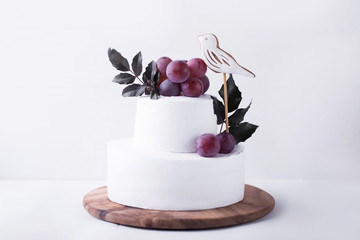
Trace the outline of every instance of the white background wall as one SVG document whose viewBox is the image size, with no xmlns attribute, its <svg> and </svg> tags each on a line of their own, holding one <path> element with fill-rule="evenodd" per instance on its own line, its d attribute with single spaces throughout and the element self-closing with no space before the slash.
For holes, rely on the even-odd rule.
<svg viewBox="0 0 360 240">
<path fill-rule="evenodd" d="M 253 178 L 360 179 L 360 81 L 360 6 L 359 1 L 331 0 L 310 1 L 261 0 L 249 1 L 169 1 L 163 0 L 137 1 L 40 1 L 0 1 L 0 178 L 101 179 L 105 179 L 106 154 L 105 145 L 107 141 L 132 135 L 135 109 L 135 100 L 121 97 L 122 86 L 110 82 L 117 72 L 107 60 L 107 47 L 114 47 L 130 59 L 141 49 L 146 62 L 167 55 L 174 59 L 188 59 L 200 56 L 198 34 L 213 32 L 219 37 L 222 48 L 230 52 L 243 65 L 256 73 L 257 79 L 248 79 L 240 76 L 236 78 L 244 97 L 243 106 L 253 98 L 253 104 L 245 120 L 260 125 L 255 135 L 246 142 L 247 152 L 247 176 Z M 215 94 L 221 84 L 221 76 L 210 72 L 211 85 L 210 93 Z"/>
</svg>

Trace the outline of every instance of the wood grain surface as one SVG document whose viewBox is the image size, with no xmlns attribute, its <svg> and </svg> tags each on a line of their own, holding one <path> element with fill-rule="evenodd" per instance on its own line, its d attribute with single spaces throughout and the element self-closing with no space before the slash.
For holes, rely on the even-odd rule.
<svg viewBox="0 0 360 240">
<path fill-rule="evenodd" d="M 271 212 L 275 205 L 275 200 L 270 194 L 258 188 L 246 184 L 245 189 L 245 195 L 243 201 L 228 206 L 213 209 L 194 211 L 170 211 L 150 210 L 131 207 L 116 203 L 109 200 L 107 194 L 107 189 L 105 186 L 94 190 L 90 192 L 84 197 L 83 202 L 84 207 L 90 214 L 99 219 L 110 222 L 123 225 L 145 228 L 158 229 L 200 229 L 215 228 L 236 225 L 256 220 L 266 215 Z"/>
</svg>

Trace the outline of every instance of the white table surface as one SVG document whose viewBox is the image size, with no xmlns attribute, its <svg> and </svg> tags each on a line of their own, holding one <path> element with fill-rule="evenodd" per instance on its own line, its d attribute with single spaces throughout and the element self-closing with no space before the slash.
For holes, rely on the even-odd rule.
<svg viewBox="0 0 360 240">
<path fill-rule="evenodd" d="M 229 240 L 234 239 L 255 240 L 266 239 L 299 239 L 303 240 L 316 239 L 333 239 L 360 240 L 360 182 L 345 181 L 341 182 L 323 181 L 289 180 L 248 180 L 246 183 L 259 187 L 273 195 L 276 201 L 276 205 L 273 211 L 267 216 L 257 221 L 239 226 L 208 230 L 178 231 L 140 229 L 113 224 L 96 219 L 86 212 L 82 205 L 82 198 L 89 191 L 105 185 L 105 181 L 33 180 L 0 180 L 0 240 L 33 239 L 39 240 L 46 239 L 88 239 L 105 240 L 144 239 L 168 240 L 203 239 L 224 239 Z"/>
</svg>

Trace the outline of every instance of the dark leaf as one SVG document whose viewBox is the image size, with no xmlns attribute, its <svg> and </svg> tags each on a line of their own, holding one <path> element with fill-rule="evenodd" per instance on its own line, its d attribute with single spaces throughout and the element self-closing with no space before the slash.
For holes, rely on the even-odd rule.
<svg viewBox="0 0 360 240">
<path fill-rule="evenodd" d="M 153 61 L 151 62 L 150 62 L 146 68 L 144 73 L 143 76 L 143 80 L 145 84 L 148 80 L 153 80 L 155 75 L 157 71 L 156 63 Z"/>
<path fill-rule="evenodd" d="M 109 59 L 112 64 L 117 70 L 124 71 L 129 71 L 130 69 L 129 64 L 126 58 L 123 57 L 119 52 L 114 49 L 109 48 L 108 51 L 108 55 Z"/>
<path fill-rule="evenodd" d="M 213 101 L 213 105 L 214 113 L 217 117 L 217 124 L 222 124 L 224 122 L 225 116 L 225 108 L 222 102 L 219 101 L 216 97 L 212 96 L 211 97 Z"/>
<path fill-rule="evenodd" d="M 142 56 L 141 51 L 136 55 L 135 55 L 132 61 L 132 68 L 134 72 L 135 75 L 138 76 L 141 74 L 142 70 Z"/>
<path fill-rule="evenodd" d="M 151 77 L 150 79 L 154 80 L 154 76 L 156 75 L 157 71 L 157 66 L 156 62 L 152 61 L 149 63 L 149 66 L 151 70 Z"/>
<path fill-rule="evenodd" d="M 135 76 L 131 75 L 133 74 L 125 73 L 121 73 L 117 75 L 113 80 L 113 82 L 121 84 L 129 84 L 134 82 L 135 80 Z"/>
<path fill-rule="evenodd" d="M 159 81 L 159 75 L 160 77 L 159 71 L 157 71 L 154 76 L 153 79 L 155 87 Z"/>
<path fill-rule="evenodd" d="M 136 96 L 140 96 L 145 92 L 146 86 L 147 85 L 142 84 L 144 85 L 142 85 L 139 87 L 138 88 L 136 94 Z"/>
<path fill-rule="evenodd" d="M 227 81 L 228 108 L 229 113 L 230 112 L 235 111 L 238 107 L 242 99 L 241 93 L 235 83 L 231 73 Z M 221 88 L 219 91 L 220 96 L 224 99 L 224 86 L 223 84 Z"/>
<path fill-rule="evenodd" d="M 122 96 L 127 97 L 135 96 L 139 96 L 143 94 L 145 90 L 145 86 L 143 85 L 137 84 L 133 84 L 128 86 L 123 89 Z"/>
<path fill-rule="evenodd" d="M 150 95 L 151 92 L 146 88 L 145 89 L 145 95 Z"/>
<path fill-rule="evenodd" d="M 229 130 L 236 140 L 237 143 L 246 141 L 249 137 L 251 137 L 258 127 L 259 126 L 246 122 L 244 122 L 239 125 L 235 127 L 230 127 Z"/>
<path fill-rule="evenodd" d="M 251 105 L 251 101 L 250 104 L 247 106 L 249 107 L 237 109 L 229 118 L 229 126 L 236 126 L 240 124 L 244 119 L 245 114 L 246 114 L 249 109 Z"/>
</svg>

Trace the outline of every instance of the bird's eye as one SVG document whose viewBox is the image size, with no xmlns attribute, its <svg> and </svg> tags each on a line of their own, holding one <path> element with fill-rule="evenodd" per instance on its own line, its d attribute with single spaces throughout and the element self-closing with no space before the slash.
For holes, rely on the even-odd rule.
<svg viewBox="0 0 360 240">
<path fill-rule="evenodd" d="M 205 39 L 206 40 L 208 40 L 207 36 Z"/>
</svg>

